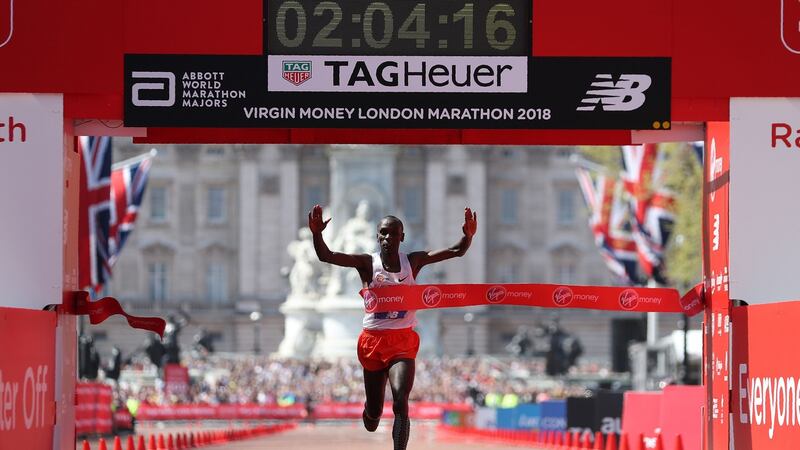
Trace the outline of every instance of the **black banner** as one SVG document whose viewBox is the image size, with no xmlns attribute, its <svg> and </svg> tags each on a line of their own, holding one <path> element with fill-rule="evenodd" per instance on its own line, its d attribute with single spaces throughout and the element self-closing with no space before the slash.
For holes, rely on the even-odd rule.
<svg viewBox="0 0 800 450">
<path fill-rule="evenodd" d="M 597 393 L 596 398 L 596 406 L 593 430 L 602 432 L 605 435 L 612 433 L 620 434 L 621 430 L 621 421 L 623 406 L 623 392 L 602 391 Z"/>
<path fill-rule="evenodd" d="M 566 399 L 567 405 L 567 429 L 573 431 L 578 431 L 582 433 L 587 430 L 593 430 L 594 421 L 595 419 L 596 399 L 591 397 L 587 398 L 583 397 L 571 397 Z"/>
<path fill-rule="evenodd" d="M 485 81 L 503 75 L 499 67 L 495 74 L 490 62 L 469 69 L 475 81 L 470 88 L 474 92 L 396 92 L 401 88 L 376 85 L 385 77 L 368 73 L 367 64 L 359 65 L 358 56 L 347 56 L 350 75 L 337 73 L 334 83 L 344 86 L 340 92 L 277 92 L 268 90 L 269 84 L 280 80 L 267 80 L 267 57 L 255 55 L 126 55 L 124 74 L 125 96 L 124 125 L 134 127 L 324 128 L 539 129 L 661 129 L 670 127 L 670 58 L 527 57 L 527 92 L 484 92 L 478 76 Z M 327 63 L 313 68 L 304 61 L 285 61 L 284 78 L 295 84 L 302 83 L 311 77 L 330 77 L 333 69 Z M 433 60 L 416 71 L 398 75 L 432 88 L 433 80 L 451 81 L 439 73 L 449 69 Z M 344 92 L 348 84 L 376 83 L 375 89 L 363 92 Z M 467 60 L 451 70 L 465 70 L 472 62 Z M 382 66 L 396 69 L 390 56 Z"/>
</svg>

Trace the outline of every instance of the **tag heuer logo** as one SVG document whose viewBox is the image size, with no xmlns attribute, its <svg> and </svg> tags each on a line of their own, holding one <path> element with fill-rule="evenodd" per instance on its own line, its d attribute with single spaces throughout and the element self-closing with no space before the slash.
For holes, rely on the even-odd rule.
<svg viewBox="0 0 800 450">
<path fill-rule="evenodd" d="M 297 86 L 311 78 L 312 72 L 312 61 L 283 61 L 283 70 L 282 75 L 284 79 Z"/>
</svg>

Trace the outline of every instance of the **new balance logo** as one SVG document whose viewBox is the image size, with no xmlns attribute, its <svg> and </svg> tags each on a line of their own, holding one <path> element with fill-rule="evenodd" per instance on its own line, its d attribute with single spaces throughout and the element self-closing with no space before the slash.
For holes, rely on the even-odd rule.
<svg viewBox="0 0 800 450">
<path fill-rule="evenodd" d="M 643 105 L 646 99 L 644 92 L 650 87 L 652 80 L 649 75 L 639 74 L 620 74 L 618 81 L 614 81 L 612 74 L 597 74 L 581 103 L 575 110 L 582 111 L 593 111 L 599 108 L 604 111 L 634 111 Z"/>
</svg>

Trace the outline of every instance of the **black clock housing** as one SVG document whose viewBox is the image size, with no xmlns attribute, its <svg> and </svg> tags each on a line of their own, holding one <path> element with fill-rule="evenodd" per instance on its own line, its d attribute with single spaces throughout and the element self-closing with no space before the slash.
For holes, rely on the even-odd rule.
<svg viewBox="0 0 800 450">
<path fill-rule="evenodd" d="M 264 45 L 265 54 L 280 55 L 432 55 L 467 56 L 531 56 L 531 0 L 451 0 L 432 2 L 420 2 L 416 0 L 390 0 L 386 1 L 364 0 L 265 0 Z"/>
</svg>

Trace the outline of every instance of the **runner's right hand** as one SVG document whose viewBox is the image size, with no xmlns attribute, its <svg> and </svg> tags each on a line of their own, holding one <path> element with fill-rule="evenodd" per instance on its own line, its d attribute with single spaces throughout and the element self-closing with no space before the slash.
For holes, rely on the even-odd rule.
<svg viewBox="0 0 800 450">
<path fill-rule="evenodd" d="M 308 224 L 309 228 L 313 233 L 317 233 L 321 232 L 325 229 L 331 218 L 326 221 L 322 221 L 322 207 L 319 205 L 315 205 L 309 213 L 308 216 Z"/>
</svg>

